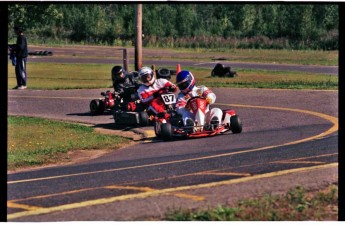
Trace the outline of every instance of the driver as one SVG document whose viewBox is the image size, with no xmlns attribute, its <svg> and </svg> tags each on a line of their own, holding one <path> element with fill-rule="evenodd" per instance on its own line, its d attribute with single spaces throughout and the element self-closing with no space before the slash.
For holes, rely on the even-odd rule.
<svg viewBox="0 0 345 225">
<path fill-rule="evenodd" d="M 144 67 L 140 69 L 139 73 L 139 77 L 142 83 L 138 90 L 138 94 L 141 101 L 145 104 L 149 105 L 148 110 L 152 111 L 155 115 L 157 115 L 161 113 L 165 114 L 164 102 L 159 97 L 161 93 L 159 92 L 164 89 L 168 89 L 170 91 L 174 92 L 178 89 L 177 88 L 173 83 L 166 79 L 162 78 L 155 79 L 154 73 L 152 69 L 148 67 Z"/>
<path fill-rule="evenodd" d="M 125 70 L 120 66 L 114 66 L 111 71 L 112 78 L 114 90 L 115 92 L 119 93 L 120 97 L 126 102 L 132 101 L 131 100 L 131 94 L 136 93 L 137 88 L 138 90 L 139 85 L 138 81 L 135 79 L 135 75 L 136 74 L 132 73 L 127 74 Z"/>
<path fill-rule="evenodd" d="M 176 110 L 178 114 L 182 115 L 183 122 L 184 126 L 189 126 L 187 127 L 195 126 L 195 117 L 193 113 L 186 107 L 187 102 L 190 98 L 198 96 L 205 98 L 208 104 L 203 119 L 206 115 L 206 120 L 201 120 L 199 125 L 204 126 L 206 121 L 206 125 L 212 124 L 213 125 L 219 125 L 221 121 L 222 115 L 223 113 L 221 109 L 217 108 L 209 109 L 209 105 L 215 103 L 216 96 L 210 89 L 205 86 L 196 86 L 196 81 L 192 73 L 186 70 L 183 70 L 177 74 L 176 79 L 176 84 L 179 88 L 180 92 L 177 97 Z M 213 126 L 205 126 L 211 128 Z"/>
</svg>

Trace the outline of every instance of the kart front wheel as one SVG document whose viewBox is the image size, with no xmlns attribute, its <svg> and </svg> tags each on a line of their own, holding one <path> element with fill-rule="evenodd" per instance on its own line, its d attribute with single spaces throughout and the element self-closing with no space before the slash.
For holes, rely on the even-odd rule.
<svg viewBox="0 0 345 225">
<path fill-rule="evenodd" d="M 140 111 L 139 114 L 139 120 L 140 126 L 148 126 L 149 124 L 149 119 L 148 115 L 146 111 Z"/>
<path fill-rule="evenodd" d="M 90 102 L 90 111 L 92 115 L 96 115 L 100 114 L 104 112 L 104 106 L 103 101 L 98 99 L 95 99 Z"/>
<path fill-rule="evenodd" d="M 166 141 L 168 141 L 172 139 L 172 128 L 170 123 L 162 123 L 160 128 L 162 129 L 160 130 L 161 132 L 160 134 L 162 139 Z"/>
<path fill-rule="evenodd" d="M 232 133 L 241 133 L 242 131 L 242 123 L 239 117 L 237 116 L 239 115 L 233 115 L 235 116 L 231 116 L 230 119 L 230 125 Z"/>
</svg>

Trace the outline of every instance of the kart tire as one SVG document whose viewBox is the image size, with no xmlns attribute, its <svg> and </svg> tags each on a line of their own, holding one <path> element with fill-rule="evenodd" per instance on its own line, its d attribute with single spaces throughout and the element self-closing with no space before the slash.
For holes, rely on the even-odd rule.
<svg viewBox="0 0 345 225">
<path fill-rule="evenodd" d="M 156 137 L 160 138 L 161 136 L 161 123 L 156 121 L 154 121 L 154 124 L 153 124 Z"/>
<path fill-rule="evenodd" d="M 230 125 L 232 133 L 241 133 L 242 131 L 242 123 L 239 117 L 237 116 L 239 115 L 233 115 L 235 116 L 231 116 L 230 119 Z"/>
<path fill-rule="evenodd" d="M 92 115 L 98 115 L 104 112 L 104 105 L 103 101 L 98 99 L 95 99 L 90 102 L 90 111 Z"/>
<path fill-rule="evenodd" d="M 103 100 L 99 100 L 99 110 L 101 115 L 105 110 L 106 105 L 105 107 L 105 101 Z"/>
<path fill-rule="evenodd" d="M 148 115 L 146 111 L 139 111 L 139 120 L 140 126 L 148 126 L 149 124 L 149 119 Z"/>
<path fill-rule="evenodd" d="M 161 126 L 161 137 L 164 141 L 168 141 L 172 139 L 172 128 L 170 123 L 162 123 Z"/>
</svg>

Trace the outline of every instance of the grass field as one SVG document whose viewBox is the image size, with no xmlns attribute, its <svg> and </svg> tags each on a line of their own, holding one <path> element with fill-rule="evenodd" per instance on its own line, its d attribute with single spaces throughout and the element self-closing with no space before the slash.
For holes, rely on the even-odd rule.
<svg viewBox="0 0 345 225">
<path fill-rule="evenodd" d="M 195 75 L 198 85 L 204 85 L 212 87 L 259 88 L 273 88 L 296 89 L 319 89 L 338 90 L 338 77 L 336 76 L 308 73 L 280 71 L 255 70 L 241 69 L 236 70 L 239 76 L 232 78 L 219 78 L 211 77 L 211 71 L 207 69 L 194 67 L 186 67 L 182 69 L 190 70 Z M 112 86 L 110 72 L 113 65 L 103 64 L 65 64 L 43 63 L 28 63 L 27 67 L 28 75 L 28 87 L 31 89 L 59 89 L 102 88 L 108 88 Z M 17 85 L 13 66 L 9 65 L 8 85 L 9 89 Z"/>
<path fill-rule="evenodd" d="M 310 51 L 247 49 L 156 49 L 146 48 L 145 58 L 149 58 L 179 61 L 187 60 L 204 62 L 212 60 L 214 58 L 222 58 L 236 62 L 269 63 L 279 64 L 312 65 L 338 66 L 338 51 Z M 186 69 L 191 71 L 196 76 L 198 84 L 213 87 L 260 88 L 308 89 L 321 89 L 338 90 L 338 77 L 325 74 L 279 71 L 257 70 L 251 70 L 232 68 L 238 72 L 239 76 L 234 78 L 215 78 L 210 76 L 212 70 L 198 67 L 187 67 L 181 69 Z M 111 79 L 110 72 L 113 65 L 107 64 L 80 64 L 46 63 L 38 63 L 28 62 L 27 66 L 28 76 L 28 87 L 31 89 L 67 89 L 90 88 L 106 88 L 111 87 Z M 9 62 L 8 67 L 8 88 L 16 87 L 14 68 Z M 115 57 L 107 55 L 94 55 L 54 55 L 54 57 L 65 57 L 96 58 Z M 75 46 L 79 49 L 88 46 Z M 129 65 L 129 69 L 134 68 L 134 65 Z M 109 50 L 110 47 L 100 46 Z M 159 67 L 165 67 L 165 65 L 159 65 Z M 59 45 L 54 47 L 58 49 Z M 170 69 L 177 69 L 173 68 L 166 67 Z"/>
<path fill-rule="evenodd" d="M 160 51 L 169 52 L 175 52 L 174 57 L 178 56 L 180 60 L 197 61 L 209 61 L 214 58 L 224 58 L 236 62 L 268 63 L 279 64 L 311 65 L 336 66 L 338 65 L 338 51 L 324 51 L 298 50 L 256 49 L 185 49 L 163 49 Z M 145 56 L 146 57 L 160 59 L 168 59 L 172 56 L 168 54 L 169 55 Z M 175 57 L 171 59 L 176 60 Z"/>
<path fill-rule="evenodd" d="M 321 221 L 334 221 L 338 220 L 338 187 L 334 185 L 331 185 L 324 190 L 316 191 L 308 191 L 301 187 L 293 188 L 284 195 L 272 195 L 268 194 L 262 197 L 253 199 L 247 199 L 240 201 L 233 207 L 225 206 L 219 206 L 215 208 L 210 208 L 202 210 L 176 210 L 167 214 L 165 219 L 175 221 L 303 221 L 308 220 Z"/>
<path fill-rule="evenodd" d="M 8 116 L 8 168 L 9 170 L 55 163 L 69 162 L 69 158 L 67 154 L 68 151 L 79 150 L 87 150 L 108 149 L 115 150 L 124 145 L 129 143 L 129 139 L 112 135 L 106 135 L 95 132 L 93 128 L 82 125 L 49 120 L 45 119 L 16 116 Z"/>
</svg>

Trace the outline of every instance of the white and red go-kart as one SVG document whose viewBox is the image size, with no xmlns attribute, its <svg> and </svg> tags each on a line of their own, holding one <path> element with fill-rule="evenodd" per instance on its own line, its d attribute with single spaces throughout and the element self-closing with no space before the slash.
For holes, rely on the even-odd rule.
<svg viewBox="0 0 345 225">
<path fill-rule="evenodd" d="M 222 109 L 222 119 L 220 124 L 216 124 L 200 125 L 198 124 L 205 124 L 205 122 L 197 121 L 201 119 L 205 119 L 205 112 L 207 105 L 206 99 L 201 97 L 193 97 L 187 101 L 187 107 L 191 109 L 196 118 L 195 125 L 189 127 L 183 125 L 182 118 L 175 110 L 176 98 L 173 93 L 168 93 L 160 95 L 165 105 L 165 109 L 170 116 L 166 119 L 156 118 L 155 120 L 154 127 L 156 136 L 164 140 L 170 140 L 174 137 L 181 137 L 194 138 L 212 136 L 224 133 L 231 131 L 233 133 L 242 133 L 242 123 L 239 117 L 233 109 Z"/>
</svg>

